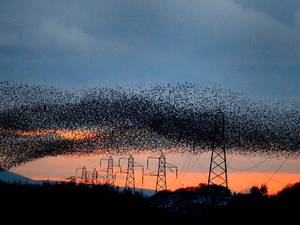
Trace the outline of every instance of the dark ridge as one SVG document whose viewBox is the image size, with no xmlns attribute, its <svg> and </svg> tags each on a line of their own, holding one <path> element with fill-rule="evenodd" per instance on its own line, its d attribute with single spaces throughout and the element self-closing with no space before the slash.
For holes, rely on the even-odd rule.
<svg viewBox="0 0 300 225">
<path fill-rule="evenodd" d="M 218 224 L 222 223 L 239 224 L 246 219 L 252 224 L 262 222 L 266 224 L 280 221 L 293 224 L 297 218 L 298 208 L 300 197 L 300 182 L 286 187 L 275 195 L 269 195 L 267 186 L 263 185 L 260 187 L 252 187 L 249 193 L 233 193 L 229 190 L 221 186 L 201 184 L 196 187 L 184 188 L 173 191 L 161 191 L 150 197 L 145 197 L 140 192 L 123 191 L 107 186 L 75 184 L 73 183 L 46 183 L 42 185 L 10 184 L 0 182 L 0 187 L 2 195 L 1 202 L 3 206 L 1 210 L 1 218 L 10 220 L 16 215 L 24 220 L 28 215 L 34 213 L 52 222 L 63 221 L 70 223 L 81 221 L 85 223 L 94 222 L 96 217 L 100 222 L 107 222 L 111 224 L 123 223 L 125 221 L 131 224 L 195 224 L 198 220 L 205 224 Z M 26 206 L 30 202 L 30 207 Z"/>
</svg>

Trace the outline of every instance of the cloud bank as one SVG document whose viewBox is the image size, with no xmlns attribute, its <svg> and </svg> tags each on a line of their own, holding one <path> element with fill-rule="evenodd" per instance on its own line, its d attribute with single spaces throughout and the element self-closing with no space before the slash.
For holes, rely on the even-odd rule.
<svg viewBox="0 0 300 225">
<path fill-rule="evenodd" d="M 220 0 L 185 0 L 123 1 L 119 0 L 109 1 L 68 1 L 64 0 L 56 1 L 23 1 L 0 1 L 0 63 L 2 80 L 16 80 L 34 83 L 44 83 L 70 87 L 136 83 L 143 84 L 174 81 L 209 81 L 216 82 L 228 87 L 255 95 L 279 97 L 300 97 L 300 92 L 298 88 L 300 65 L 300 6 L 298 1 L 290 0 L 276 4 L 272 1 Z"/>
</svg>

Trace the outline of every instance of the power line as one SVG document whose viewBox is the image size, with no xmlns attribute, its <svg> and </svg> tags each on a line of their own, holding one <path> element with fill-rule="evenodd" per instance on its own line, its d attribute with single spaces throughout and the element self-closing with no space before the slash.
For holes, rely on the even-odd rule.
<svg viewBox="0 0 300 225">
<path fill-rule="evenodd" d="M 260 168 L 259 166 L 266 162 L 270 158 L 267 158 L 258 163 L 255 163 L 252 159 L 248 158 L 247 159 L 253 164 L 254 164 L 253 166 L 246 168 L 241 169 L 237 168 L 236 168 L 229 166 L 230 169 L 241 171 L 244 171 L 256 168 L 260 173 L 268 179 L 265 184 L 269 183 L 271 180 L 277 183 L 283 184 L 285 185 L 289 183 L 279 181 L 273 178 L 276 174 L 281 169 L 288 159 L 286 158 L 273 173 L 271 176 L 266 175 Z"/>
<path fill-rule="evenodd" d="M 193 155 L 190 154 L 185 162 L 184 166 L 182 170 L 183 170 L 183 173 L 181 177 L 180 182 L 178 181 L 179 184 L 183 182 L 183 178 L 184 179 L 190 164 L 190 162 L 192 158 L 191 156 Z"/>
<path fill-rule="evenodd" d="M 283 166 L 286 162 L 288 159 L 286 158 L 280 165 L 273 173 L 269 178 L 266 183 L 266 184 L 273 179 L 273 178 L 277 173 Z"/>
<path fill-rule="evenodd" d="M 241 168 L 233 167 L 229 165 L 228 166 L 230 169 L 238 171 L 245 171 L 250 170 L 256 168 L 264 163 L 269 159 L 267 158 L 258 163 L 252 166 L 245 168 Z M 249 158 L 248 160 L 250 161 Z"/>
<path fill-rule="evenodd" d="M 257 170 L 264 176 L 268 179 L 266 183 L 266 184 L 272 180 L 274 182 L 281 184 L 287 185 L 289 183 L 279 181 L 273 178 L 280 169 L 281 169 L 288 159 L 289 158 L 286 158 L 273 173 L 271 176 L 266 175 L 265 172 L 262 171 L 259 166 L 256 166 Z M 253 160 L 252 160 L 248 158 L 249 161 L 253 163 L 254 163 Z"/>
</svg>

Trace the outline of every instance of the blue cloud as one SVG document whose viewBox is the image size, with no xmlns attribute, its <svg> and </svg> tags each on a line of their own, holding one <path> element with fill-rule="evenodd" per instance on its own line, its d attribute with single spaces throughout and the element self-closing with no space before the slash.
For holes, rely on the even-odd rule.
<svg viewBox="0 0 300 225">
<path fill-rule="evenodd" d="M 1 80 L 9 79 L 34 83 L 44 83 L 69 87 L 122 84 L 149 84 L 158 82 L 181 81 L 213 81 L 225 86 L 256 95 L 299 97 L 300 91 L 295 87 L 295 83 L 299 83 L 300 39 L 300 13 L 297 1 L 289 1 L 279 4 L 267 4 L 268 1 L 224 0 L 213 1 L 209 0 L 193 0 L 189 1 L 173 0 L 148 1 L 134 0 L 97 1 L 93 0 L 85 1 L 53 1 L 48 0 L 37 2 L 32 0 L 24 1 L 0 1 L 0 54 Z"/>
<path fill-rule="evenodd" d="M 271 0 L 273 1 L 267 0 L 236 0 L 234 1 L 240 4 L 244 7 L 259 11 L 264 13 L 270 16 L 276 20 L 283 23 L 288 25 L 293 26 L 295 22 L 295 17 L 296 13 L 300 10 L 300 1 L 296 0 L 285 0 L 284 2 L 280 0 Z"/>
</svg>

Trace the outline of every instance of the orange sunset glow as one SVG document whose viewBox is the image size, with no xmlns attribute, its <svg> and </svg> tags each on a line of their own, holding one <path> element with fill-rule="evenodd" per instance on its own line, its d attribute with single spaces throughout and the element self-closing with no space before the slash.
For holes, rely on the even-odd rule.
<svg viewBox="0 0 300 225">
<path fill-rule="evenodd" d="M 260 173 L 230 173 L 230 183 L 229 187 L 231 191 L 238 192 L 248 192 L 252 186 L 260 186 L 264 184 L 268 185 L 268 192 L 271 194 L 275 194 L 286 186 L 300 180 L 300 174 L 284 173 L 279 173 L 276 175 L 276 179 L 268 182 L 268 177 L 272 177 L 272 173 L 266 173 L 263 175 Z M 193 187 L 197 186 L 201 183 L 207 183 L 207 173 L 194 172 L 190 172 L 185 174 L 184 180 L 180 177 L 176 179 L 173 175 L 169 175 L 168 179 L 169 183 L 167 187 L 168 189 L 173 191 L 180 188 Z M 145 176 L 143 185 L 141 179 L 141 172 L 135 172 L 136 188 L 154 190 L 155 188 L 156 177 L 152 176 Z M 32 177 L 33 180 L 52 181 L 56 181 L 60 182 L 64 181 L 68 181 L 68 179 L 60 177 Z M 120 187 L 124 187 L 125 185 L 126 174 L 117 174 L 117 178 L 115 181 L 115 185 Z M 103 172 L 98 182 L 100 184 L 104 184 L 105 180 L 105 175 Z M 77 179 L 77 182 L 82 182 L 82 179 Z M 93 182 L 89 182 L 90 184 Z"/>
<path fill-rule="evenodd" d="M 98 223 L 141 225 L 175 225 L 255 223 L 275 224 L 281 221 L 288 225 L 297 223 L 300 201 L 300 0 L 187 0 L 130 0 L 83 0 L 0 0 L 0 167 L 1 221 L 25 220 L 55 223 L 61 222 L 90 224 L 96 219 Z"/>
<path fill-rule="evenodd" d="M 63 138 L 67 140 L 78 140 L 91 139 L 97 136 L 97 133 L 87 130 L 56 130 L 55 133 L 56 134 Z"/>
<path fill-rule="evenodd" d="M 0 130 L 0 134 L 10 136 L 14 136 L 28 138 L 43 136 L 48 136 L 46 135 L 54 134 L 58 136 L 67 140 L 83 140 L 95 138 L 95 137 L 100 135 L 99 133 L 94 131 L 83 129 L 69 130 L 65 129 L 57 130 L 49 129 L 41 130 L 25 131 L 21 130 L 1 129 Z"/>
<path fill-rule="evenodd" d="M 299 160 L 288 160 L 286 165 L 283 170 L 276 173 L 271 170 L 281 164 L 282 160 L 276 159 L 271 159 L 259 170 L 255 170 L 239 172 L 228 170 L 229 188 L 235 192 L 248 192 L 251 186 L 256 186 L 267 185 L 269 193 L 273 194 L 277 192 L 287 185 L 300 181 L 300 165 Z M 78 157 L 66 156 L 62 156 L 43 158 L 12 169 L 13 171 L 29 177 L 35 180 L 68 181 L 64 179 L 75 175 L 75 169 L 85 165 L 90 172 L 95 168 L 99 171 L 99 158 L 108 157 L 104 155 Z M 193 165 L 185 171 L 184 167 L 184 163 L 189 156 L 173 155 L 168 156 L 169 161 L 178 165 L 179 173 L 176 179 L 175 173 L 171 171 L 167 171 L 167 188 L 170 190 L 175 190 L 179 188 L 196 186 L 200 183 L 207 183 L 208 175 L 208 162 L 209 154 L 207 153 L 200 157 L 195 157 L 189 162 Z M 144 176 L 144 182 L 142 185 L 142 175 L 141 171 L 138 167 L 135 171 L 135 182 L 137 188 L 151 189 L 155 189 L 156 176 Z M 118 166 L 114 170 L 116 176 L 115 185 L 122 187 L 125 185 L 126 173 L 120 174 Z M 246 167 L 243 156 L 235 156 L 235 158 L 231 159 L 231 163 L 236 167 L 240 165 Z M 135 156 L 136 161 L 142 164 L 148 155 L 141 154 Z M 145 171 L 146 174 L 155 170 L 156 163 L 153 163 L 150 169 Z M 98 174 L 105 178 L 105 173 L 102 172 Z M 105 183 L 103 177 L 100 182 Z M 262 159 L 254 159 L 253 160 L 259 161 Z M 115 156 L 114 161 L 119 157 Z M 79 178 L 76 182 L 80 182 Z M 122 168 L 127 165 L 124 164 Z"/>
</svg>

